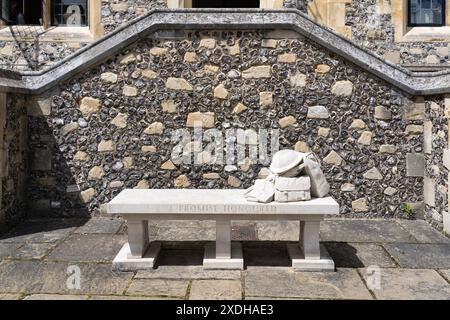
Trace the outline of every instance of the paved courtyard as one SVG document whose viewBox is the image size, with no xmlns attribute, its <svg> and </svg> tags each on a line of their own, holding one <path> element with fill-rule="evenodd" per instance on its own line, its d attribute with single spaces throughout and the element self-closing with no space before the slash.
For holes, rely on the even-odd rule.
<svg viewBox="0 0 450 320">
<path fill-rule="evenodd" d="M 214 239 L 214 222 L 172 222 L 150 223 L 151 238 L 165 241 L 155 270 L 134 272 L 111 272 L 111 261 L 126 240 L 126 225 L 119 219 L 94 218 L 88 221 L 68 220 L 44 220 L 26 221 L 7 234 L 0 236 L 0 299 L 278 299 L 450 299 L 450 240 L 421 221 L 385 220 L 326 220 L 321 227 L 321 239 L 336 262 L 337 272 L 312 273 L 292 271 L 285 244 L 298 239 L 298 224 L 273 222 L 241 223 L 233 227 L 233 240 L 242 241 L 246 266 L 245 271 L 202 271 L 203 244 Z M 80 272 L 80 289 L 74 287 L 73 276 Z"/>
</svg>

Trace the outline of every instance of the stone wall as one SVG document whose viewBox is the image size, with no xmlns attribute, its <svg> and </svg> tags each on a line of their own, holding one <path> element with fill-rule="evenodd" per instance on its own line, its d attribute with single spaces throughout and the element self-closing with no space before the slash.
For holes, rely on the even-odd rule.
<svg viewBox="0 0 450 320">
<path fill-rule="evenodd" d="M 42 113 L 34 112 L 30 120 L 31 169 L 27 195 L 31 206 L 41 208 L 44 214 L 73 215 L 95 214 L 110 200 L 124 188 L 246 188 L 267 171 L 263 165 L 244 162 L 225 165 L 202 163 L 194 165 L 177 165 L 171 155 L 176 143 L 170 139 L 175 129 L 190 129 L 195 118 L 207 128 L 216 128 L 225 134 L 228 129 L 238 128 L 247 130 L 280 129 L 280 148 L 294 148 L 300 151 L 314 151 L 323 162 L 323 168 L 331 184 L 333 196 L 340 202 L 341 212 L 347 216 L 402 217 L 404 203 L 422 203 L 424 166 L 423 145 L 423 119 L 414 115 L 425 112 L 409 97 L 383 81 L 300 36 L 290 39 L 273 39 L 281 33 L 266 31 L 231 32 L 221 31 L 213 32 L 187 31 L 178 39 L 151 38 L 143 40 L 88 72 L 61 84 L 58 92 L 34 98 L 41 102 Z M 201 150 L 199 143 L 191 142 L 183 150 L 197 154 Z M 201 158 L 206 161 L 212 156 L 204 151 Z"/>
<path fill-rule="evenodd" d="M 10 224 L 14 223 L 22 214 L 25 207 L 25 200 L 26 159 L 27 133 L 27 119 L 24 98 L 19 96 L 9 95 L 2 93 L 0 96 L 0 231 Z"/>
</svg>

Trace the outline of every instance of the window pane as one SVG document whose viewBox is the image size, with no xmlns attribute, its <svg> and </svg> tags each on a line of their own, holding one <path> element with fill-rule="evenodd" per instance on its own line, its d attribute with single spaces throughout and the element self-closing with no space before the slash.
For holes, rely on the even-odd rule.
<svg viewBox="0 0 450 320">
<path fill-rule="evenodd" d="M 52 15 L 53 24 L 63 26 L 87 26 L 87 0 L 53 0 Z"/>
<path fill-rule="evenodd" d="M 444 25 L 443 16 L 444 0 L 410 0 L 409 5 L 409 21 L 411 25 Z"/>
</svg>

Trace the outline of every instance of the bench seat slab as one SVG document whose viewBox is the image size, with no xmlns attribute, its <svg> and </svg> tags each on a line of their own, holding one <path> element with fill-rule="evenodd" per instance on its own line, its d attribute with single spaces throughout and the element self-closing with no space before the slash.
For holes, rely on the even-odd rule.
<svg viewBox="0 0 450 320">
<path fill-rule="evenodd" d="M 153 269 L 156 260 L 158 256 L 161 249 L 161 243 L 157 242 L 151 242 L 146 251 L 143 257 L 136 257 L 131 255 L 129 243 L 125 243 L 113 261 L 113 270 L 120 271 L 129 271 L 144 270 Z"/>
<path fill-rule="evenodd" d="M 295 271 L 335 271 L 335 265 L 333 260 L 330 256 L 326 248 L 321 244 L 320 247 L 320 259 L 306 259 L 299 244 L 288 244 L 287 247 L 288 253 L 292 261 L 292 266 Z"/>
<path fill-rule="evenodd" d="M 236 269 L 243 270 L 244 266 L 244 263 L 241 243 L 233 242 L 231 245 L 231 258 L 216 258 L 216 248 L 215 243 L 208 244 L 205 246 L 205 250 L 203 264 L 204 269 Z"/>
</svg>

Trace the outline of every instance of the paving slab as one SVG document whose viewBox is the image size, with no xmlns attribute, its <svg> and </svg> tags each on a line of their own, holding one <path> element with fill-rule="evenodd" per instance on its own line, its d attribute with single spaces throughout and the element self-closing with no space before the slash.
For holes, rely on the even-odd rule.
<svg viewBox="0 0 450 320">
<path fill-rule="evenodd" d="M 449 283 L 450 281 L 450 269 L 446 269 L 448 270 L 439 270 L 440 273 L 446 278 Z"/>
<path fill-rule="evenodd" d="M 14 251 L 10 256 L 13 259 L 21 259 L 25 260 L 30 259 L 41 259 L 45 257 L 55 246 L 55 244 L 51 243 L 25 243 L 24 245 Z"/>
<path fill-rule="evenodd" d="M 134 279 L 127 290 L 127 295 L 133 295 L 171 297 L 184 298 L 186 295 L 189 282 L 188 280 L 179 280 L 157 279 Z"/>
<path fill-rule="evenodd" d="M 380 279 L 381 279 L 379 288 L 371 288 L 377 299 L 388 300 L 394 299 L 397 300 L 450 300 L 450 284 L 443 279 L 435 270 L 413 269 L 380 269 Z M 371 282 L 369 278 L 367 282 Z"/>
<path fill-rule="evenodd" d="M 327 242 L 322 244 L 324 244 L 335 263 L 336 267 L 347 268 L 358 268 L 372 266 L 374 265 L 387 268 L 396 267 L 395 263 L 386 251 L 381 245 L 372 243 L 359 243 Z"/>
<path fill-rule="evenodd" d="M 332 242 L 345 242 L 354 243 L 359 242 L 368 243 L 372 242 L 379 243 L 404 242 L 418 242 L 409 233 L 393 220 L 358 219 L 358 220 L 343 219 L 326 220 L 321 223 L 320 234 L 321 241 Z"/>
<path fill-rule="evenodd" d="M 258 243 L 252 242 L 250 243 L 245 243 L 243 248 L 244 262 L 245 266 L 292 266 L 292 262 L 290 258 L 287 250 L 287 246 L 285 242 L 280 243 L 272 242 L 266 242 Z"/>
<path fill-rule="evenodd" d="M 295 298 L 314 299 L 373 299 L 356 270 L 343 268 L 339 269 L 335 272 L 296 272 L 289 268 L 277 267 L 279 268 L 267 267 L 249 267 L 245 272 L 245 295 L 253 297 Z"/>
<path fill-rule="evenodd" d="M 89 234 L 114 234 L 118 233 L 122 226 L 126 222 L 122 219 L 93 218 L 88 221 L 82 226 L 76 229 L 74 233 Z"/>
<path fill-rule="evenodd" d="M 115 295 L 94 295 L 88 300 L 180 300 L 181 298 L 161 297 L 156 297 L 136 296 Z"/>
<path fill-rule="evenodd" d="M 128 285 L 133 275 L 132 273 L 126 273 L 112 272 L 110 264 L 85 264 L 81 263 L 74 265 L 70 263 L 39 261 L 20 261 L 16 260 L 6 261 L 0 262 L 0 293 L 44 293 L 67 294 L 122 294 Z M 73 285 L 74 271 L 78 266 L 80 273 L 80 288 L 73 287 L 68 287 L 68 282 Z"/>
<path fill-rule="evenodd" d="M 430 269 L 438 269 L 440 268 L 445 269 L 450 268 L 450 245 L 442 244 L 430 244 L 392 243 L 383 245 L 392 257 L 396 260 L 400 267 L 405 268 Z"/>
<path fill-rule="evenodd" d="M 112 261 L 123 245 L 126 241 L 126 237 L 124 235 L 90 234 L 74 234 L 70 236 L 55 249 L 51 253 L 46 259 L 51 260 L 62 261 L 85 262 L 107 262 Z"/>
<path fill-rule="evenodd" d="M 165 266 L 159 266 L 157 269 L 149 270 L 138 271 L 135 276 L 135 279 L 186 279 L 190 280 L 197 279 L 195 280 L 204 279 L 220 279 L 225 280 L 240 279 L 242 273 L 238 270 L 206 270 L 201 266 L 178 266 L 169 265 Z"/>
<path fill-rule="evenodd" d="M 420 243 L 425 243 L 446 244 L 450 244 L 450 239 L 432 227 L 426 221 L 422 220 L 398 220 L 397 223 L 401 225 L 405 229 Z"/>
<path fill-rule="evenodd" d="M 257 232 L 258 240 L 265 241 L 299 241 L 299 222 L 293 221 L 257 221 L 256 225 L 257 227 Z"/>
<path fill-rule="evenodd" d="M 11 256 L 19 247 L 23 245 L 24 244 L 12 243 L 0 243 L 0 260 Z"/>
<path fill-rule="evenodd" d="M 72 295 L 52 294 L 35 294 L 27 296 L 22 300 L 87 300 L 89 296 L 85 295 Z"/>
<path fill-rule="evenodd" d="M 193 280 L 191 288 L 189 298 L 191 300 L 238 300 L 242 299 L 242 295 L 241 280 Z"/>
<path fill-rule="evenodd" d="M 21 294 L 0 294 L 0 300 L 19 300 L 21 299 L 23 295 Z"/>
<path fill-rule="evenodd" d="M 51 243 L 56 242 L 66 237 L 84 222 L 80 220 L 69 220 L 62 219 L 58 220 L 34 220 L 21 222 L 21 224 L 4 235 L 0 235 L 0 243 L 22 243 L 26 242 L 31 243 Z"/>
</svg>

